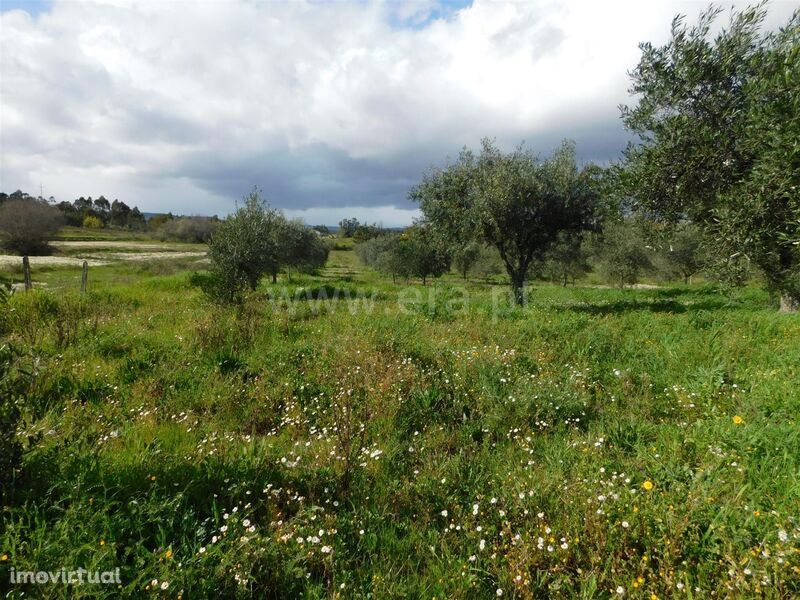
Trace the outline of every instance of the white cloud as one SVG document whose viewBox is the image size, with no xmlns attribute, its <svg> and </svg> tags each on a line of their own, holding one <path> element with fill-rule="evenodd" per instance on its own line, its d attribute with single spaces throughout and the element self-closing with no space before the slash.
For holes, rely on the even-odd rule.
<svg viewBox="0 0 800 600">
<path fill-rule="evenodd" d="M 0 93 L 0 176 L 2 189 L 44 190 L 62 200 L 84 195 L 117 197 L 151 211 L 226 213 L 250 186 L 259 184 L 274 203 L 310 220 L 334 222 L 358 205 L 373 219 L 393 224 L 412 216 L 404 194 L 426 165 L 490 135 L 507 145 L 524 140 L 545 153 L 563 137 L 576 137 L 581 156 L 597 160 L 612 159 L 624 141 L 616 105 L 627 100 L 627 72 L 639 60 L 638 41 L 665 41 L 673 14 L 684 11 L 692 20 L 706 6 L 704 2 L 478 2 L 460 10 L 444 10 L 434 2 L 384 3 L 213 1 L 58 1 L 34 19 L 21 10 L 0 14 Z M 792 3 L 773 4 L 773 21 L 789 16 Z"/>
</svg>

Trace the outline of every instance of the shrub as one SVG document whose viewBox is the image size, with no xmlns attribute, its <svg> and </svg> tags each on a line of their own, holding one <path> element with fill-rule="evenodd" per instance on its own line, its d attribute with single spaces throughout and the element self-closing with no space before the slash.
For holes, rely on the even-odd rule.
<svg viewBox="0 0 800 600">
<path fill-rule="evenodd" d="M 27 293 L 14 295 L 10 300 L 10 308 L 8 312 L 9 328 L 11 332 L 16 334 L 31 347 L 37 347 L 43 340 L 48 326 L 54 319 L 58 313 L 58 303 L 53 295 L 41 290 L 35 289 Z"/>
<path fill-rule="evenodd" d="M 220 222 L 218 219 L 206 217 L 183 217 L 165 221 L 160 227 L 158 231 L 158 237 L 165 240 L 171 240 L 195 243 L 208 243 L 211 239 L 213 234 Z"/>
<path fill-rule="evenodd" d="M 94 229 L 98 229 L 103 227 L 103 222 L 97 217 L 92 215 L 88 215 L 83 219 L 82 226 L 85 228 Z"/>
<path fill-rule="evenodd" d="M 64 222 L 63 217 L 59 211 L 45 202 L 33 199 L 9 200 L 0 206 L 0 238 L 4 247 L 9 250 L 23 254 L 46 254 L 49 250 L 47 242 L 60 229 Z"/>
</svg>

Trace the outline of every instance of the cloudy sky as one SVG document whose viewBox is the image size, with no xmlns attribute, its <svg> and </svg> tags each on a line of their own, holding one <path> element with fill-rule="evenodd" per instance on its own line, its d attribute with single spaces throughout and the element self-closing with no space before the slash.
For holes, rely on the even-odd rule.
<svg viewBox="0 0 800 600">
<path fill-rule="evenodd" d="M 18 188 L 62 200 L 91 195 L 118 198 L 145 211 L 224 215 L 256 184 L 272 204 L 311 223 L 334 224 L 347 215 L 392 226 L 409 223 L 416 213 L 406 194 L 428 165 L 441 164 L 465 145 L 475 147 L 485 135 L 510 148 L 521 142 L 546 154 L 564 137 L 576 140 L 580 159 L 607 162 L 617 158 L 627 139 L 620 122 L 618 104 L 627 102 L 628 70 L 637 65 L 639 41 L 664 42 L 676 12 L 695 18 L 707 2 L 534 0 L 506 3 L 479 0 L 392 2 L 213 0 L 0 0 L 0 190 L 10 192 Z M 796 2 L 771 2 L 769 25 L 785 22 Z"/>
</svg>

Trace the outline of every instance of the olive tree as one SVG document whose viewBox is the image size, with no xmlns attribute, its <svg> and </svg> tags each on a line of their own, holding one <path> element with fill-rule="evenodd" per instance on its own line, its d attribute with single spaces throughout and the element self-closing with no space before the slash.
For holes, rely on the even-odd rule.
<svg viewBox="0 0 800 600">
<path fill-rule="evenodd" d="M 480 257 L 481 251 L 481 247 L 479 243 L 473 240 L 458 244 L 453 247 L 452 252 L 453 263 L 459 274 L 466 280 L 468 274 L 477 262 Z"/>
<path fill-rule="evenodd" d="M 592 270 L 589 261 L 589 253 L 583 239 L 579 236 L 562 234 L 556 242 L 545 255 L 544 260 L 537 265 L 537 270 L 544 278 L 561 283 L 565 288 L 569 281 L 574 282 Z"/>
<path fill-rule="evenodd" d="M 705 253 L 702 232 L 694 223 L 685 222 L 677 225 L 672 231 L 663 247 L 662 256 L 666 262 L 668 270 L 678 274 L 683 279 L 684 283 L 689 283 L 692 276 L 703 270 L 706 265 Z"/>
<path fill-rule="evenodd" d="M 377 271 L 391 276 L 394 283 L 398 277 L 405 278 L 410 276 L 409 266 L 396 250 L 400 238 L 399 234 L 392 233 L 383 235 L 355 245 L 355 252 L 363 264 L 373 268 Z"/>
<path fill-rule="evenodd" d="M 263 200 L 259 191 L 255 188 L 244 200 L 244 204 L 218 226 L 209 243 L 209 255 L 214 283 L 214 295 L 223 300 L 230 301 L 237 299 L 245 289 L 255 289 L 262 276 L 268 273 L 276 273 L 280 263 L 280 252 L 278 236 L 285 223 L 284 217 Z"/>
<path fill-rule="evenodd" d="M 399 234 L 383 235 L 357 245 L 356 252 L 363 263 L 383 273 L 390 274 L 395 282 L 398 276 L 405 279 L 418 276 L 425 286 L 429 277 L 439 277 L 449 270 L 451 257 L 445 243 L 426 226 L 417 224 L 408 228 Z"/>
<path fill-rule="evenodd" d="M 429 172 L 411 193 L 411 198 L 419 202 L 426 220 L 453 240 L 460 242 L 471 237 L 497 248 L 510 280 L 515 302 L 524 303 L 524 287 L 533 261 L 542 258 L 564 232 L 578 233 L 592 226 L 598 197 L 597 169 L 591 166 L 579 169 L 576 163 L 574 144 L 565 141 L 548 159 L 541 161 L 535 154 L 521 146 L 509 153 L 502 152 L 490 141 L 484 138 L 479 156 L 467 150 L 462 151 L 457 162 L 442 169 Z"/>
<path fill-rule="evenodd" d="M 401 234 L 395 247 L 396 261 L 407 265 L 408 275 L 420 278 L 425 286 L 429 277 L 438 278 L 450 269 L 450 255 L 445 245 L 439 237 L 427 226 L 418 224 L 408 228 Z"/>
<path fill-rule="evenodd" d="M 623 123 L 641 139 L 626 150 L 623 176 L 624 192 L 635 208 L 659 219 L 676 223 L 688 219 L 701 225 L 727 260 L 744 255 L 761 268 L 771 288 L 781 295 L 781 310 L 796 310 L 800 304 L 800 154 L 797 143 L 800 135 L 800 13 L 796 12 L 779 32 L 762 32 L 765 10 L 761 5 L 733 14 L 730 25 L 714 36 L 710 31 L 721 10 L 713 8 L 703 13 L 697 25 L 689 28 L 680 16 L 673 21 L 670 41 L 661 47 L 641 44 L 642 56 L 632 75 L 631 93 L 639 97 L 635 106 L 623 108 Z"/>
<path fill-rule="evenodd" d="M 277 239 L 279 251 L 279 260 L 272 273 L 274 283 L 277 278 L 277 269 L 282 266 L 288 271 L 293 269 L 302 272 L 313 272 L 324 266 L 327 260 L 329 251 L 328 245 L 323 241 L 318 233 L 298 220 L 283 222 L 277 233 Z"/>
<path fill-rule="evenodd" d="M 606 223 L 601 234 L 595 239 L 595 253 L 600 262 L 601 269 L 612 282 L 618 283 L 621 289 L 627 284 L 632 285 L 638 282 L 642 271 L 652 268 L 651 256 L 653 252 L 648 248 L 641 226 L 628 220 Z"/>
</svg>

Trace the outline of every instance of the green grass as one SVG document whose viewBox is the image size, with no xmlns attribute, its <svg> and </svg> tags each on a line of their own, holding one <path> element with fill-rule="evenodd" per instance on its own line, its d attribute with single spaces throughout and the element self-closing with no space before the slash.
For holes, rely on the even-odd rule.
<svg viewBox="0 0 800 600">
<path fill-rule="evenodd" d="M 509 306 L 499 285 L 448 277 L 433 285 L 396 286 L 358 264 L 351 250 L 336 250 L 321 275 L 282 277 L 280 294 L 267 282 L 239 309 L 211 305 L 191 283 L 189 263 L 171 267 L 115 265 L 90 269 L 90 293 L 79 298 L 77 269 L 56 269 L 38 274 L 50 291 L 14 295 L 5 311 L 6 339 L 23 350 L 20 366 L 31 373 L 19 435 L 26 449 L 12 497 L 2 512 L 1 569 L 121 568 L 122 584 L 117 586 L 12 586 L 0 571 L 0 591 L 44 597 L 464 598 L 509 597 L 616 598 L 618 586 L 630 597 L 797 597 L 800 585 L 800 316 L 779 314 L 766 294 L 753 287 L 725 297 L 708 285 L 629 290 L 537 285 L 526 308 Z"/>
<path fill-rule="evenodd" d="M 61 229 L 56 237 L 57 240 L 68 241 L 131 241 L 133 240 L 146 242 L 155 241 L 151 232 L 130 230 L 111 228 L 103 228 L 95 229 L 80 227 L 66 226 Z"/>
</svg>

